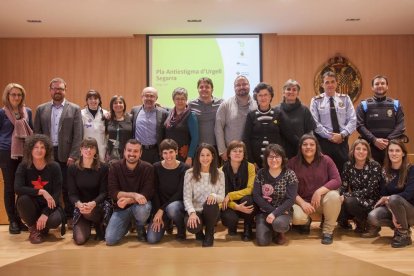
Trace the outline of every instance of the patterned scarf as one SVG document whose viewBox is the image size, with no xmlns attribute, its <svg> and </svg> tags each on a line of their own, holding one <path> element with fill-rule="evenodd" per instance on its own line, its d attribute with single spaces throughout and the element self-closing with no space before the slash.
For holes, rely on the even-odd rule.
<svg viewBox="0 0 414 276">
<path fill-rule="evenodd" d="M 169 114 L 164 124 L 166 128 L 171 128 L 179 124 L 183 119 L 187 117 L 187 116 L 190 112 L 190 108 L 187 106 L 185 110 L 180 114 L 177 114 L 175 106 L 174 108 Z"/>
</svg>

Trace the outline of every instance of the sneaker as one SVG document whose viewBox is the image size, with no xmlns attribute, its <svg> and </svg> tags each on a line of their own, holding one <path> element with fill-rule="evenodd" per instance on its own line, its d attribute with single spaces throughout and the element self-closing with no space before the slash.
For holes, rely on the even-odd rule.
<svg viewBox="0 0 414 276">
<path fill-rule="evenodd" d="M 321 243 L 325 245 L 328 245 L 333 243 L 333 234 L 323 233 L 322 240 L 321 238 Z"/>
</svg>

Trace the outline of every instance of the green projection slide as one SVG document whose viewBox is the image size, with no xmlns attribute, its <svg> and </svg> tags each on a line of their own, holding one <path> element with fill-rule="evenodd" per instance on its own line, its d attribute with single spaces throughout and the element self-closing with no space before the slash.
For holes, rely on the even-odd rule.
<svg viewBox="0 0 414 276">
<path fill-rule="evenodd" d="M 214 88 L 213 96 L 220 98 L 228 98 L 234 95 L 233 84 L 234 79 L 239 75 L 243 75 L 247 76 L 253 87 L 260 81 L 260 35 L 191 35 L 164 36 L 148 35 L 148 67 L 149 85 L 155 87 L 159 92 L 159 97 L 158 101 L 162 106 L 169 107 L 173 107 L 172 94 L 173 90 L 178 87 L 182 87 L 186 88 L 189 94 L 189 100 L 193 99 L 198 97 L 197 86 L 198 79 L 202 77 L 208 77 L 213 80 Z"/>
</svg>

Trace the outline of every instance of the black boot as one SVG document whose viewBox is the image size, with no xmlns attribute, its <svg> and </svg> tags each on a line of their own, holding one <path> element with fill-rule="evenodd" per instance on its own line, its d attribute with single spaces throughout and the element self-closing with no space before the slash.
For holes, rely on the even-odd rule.
<svg viewBox="0 0 414 276">
<path fill-rule="evenodd" d="M 142 242 L 146 242 L 147 240 L 146 235 L 146 231 L 144 226 L 137 226 L 137 240 Z"/>
<path fill-rule="evenodd" d="M 9 233 L 12 234 L 20 234 L 21 232 L 19 225 L 17 221 L 10 221 L 9 228 Z"/>
<path fill-rule="evenodd" d="M 104 228 L 103 223 L 98 223 L 94 224 L 96 236 L 95 235 L 95 240 L 101 241 L 105 239 L 105 232 Z"/>
<path fill-rule="evenodd" d="M 214 226 L 211 228 L 207 228 L 206 226 L 205 237 L 202 243 L 202 247 L 212 247 L 214 243 Z"/>
<path fill-rule="evenodd" d="M 405 247 L 412 244 L 411 233 L 407 230 L 397 229 L 396 231 L 395 229 L 394 237 L 391 243 L 391 246 L 394 248 L 400 248 Z"/>
<path fill-rule="evenodd" d="M 378 236 L 381 229 L 381 227 L 378 227 L 368 224 L 366 232 L 361 234 L 361 237 L 364 238 L 374 238 Z"/>
<path fill-rule="evenodd" d="M 354 219 L 356 226 L 356 227 L 354 231 L 356 233 L 363 234 L 361 233 L 366 233 L 367 231 L 367 221 L 365 220 L 361 220 L 356 218 Z"/>
<path fill-rule="evenodd" d="M 251 241 L 252 239 L 253 234 L 252 231 L 252 224 L 247 222 L 244 222 L 244 229 L 242 237 L 242 240 L 248 242 L 246 241 Z"/>
<path fill-rule="evenodd" d="M 195 236 L 196 240 L 201 241 L 203 241 L 205 237 L 205 236 L 202 230 L 198 232 L 195 234 Z"/>
</svg>

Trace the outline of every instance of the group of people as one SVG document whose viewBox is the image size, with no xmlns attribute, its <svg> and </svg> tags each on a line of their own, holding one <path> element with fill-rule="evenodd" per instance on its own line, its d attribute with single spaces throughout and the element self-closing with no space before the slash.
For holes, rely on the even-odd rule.
<svg viewBox="0 0 414 276">
<path fill-rule="evenodd" d="M 5 204 L 10 223 L 8 232 L 15 234 L 29 230 L 29 242 L 41 244 L 50 229 L 62 225 L 61 232 L 65 232 L 66 221 L 72 226 L 75 244 L 84 244 L 89 238 L 94 227 L 97 239 L 105 239 L 107 245 L 116 245 L 135 224 L 138 240 L 156 244 L 176 225 L 176 240 L 185 240 L 187 231 L 191 233 L 206 247 L 214 244 L 214 229 L 219 219 L 228 229 L 228 235 L 235 237 L 240 217 L 244 224 L 242 240 L 251 241 L 255 227 L 257 245 L 282 244 L 286 242 L 286 232 L 293 228 L 304 234 L 309 234 L 312 213 L 321 213 L 322 244 L 332 244 L 335 225 L 352 230 L 351 219 L 356 223 L 355 231 L 368 238 L 377 236 L 382 225 L 394 228 L 393 247 L 403 247 L 411 244 L 411 227 L 414 223 L 414 171 L 408 162 L 403 110 L 399 102 L 386 96 L 389 81 L 383 76 L 375 76 L 372 81 L 373 97 L 361 102 L 356 113 L 349 96 L 337 93 L 337 77 L 332 71 L 323 74 L 324 93 L 313 98 L 309 109 L 299 101 L 300 84 L 290 78 L 283 87 L 283 102 L 275 107 L 270 106 L 275 93 L 269 84 L 259 83 L 250 96 L 250 85 L 246 76 L 238 76 L 234 82 L 235 96 L 223 101 L 213 96 L 213 81 L 205 76 L 197 82 L 199 97 L 189 102 L 186 88 L 176 88 L 171 95 L 175 106 L 169 110 L 157 104 L 158 92 L 153 86 L 142 89 L 142 106 L 133 107 L 131 113 L 126 112 L 126 102 L 121 95 L 111 97 L 109 112 L 103 109 L 101 96 L 97 90 L 87 91 L 84 110 L 66 99 L 66 81 L 54 77 L 49 86 L 52 100 L 39 106 L 33 123 L 31 110 L 24 105 L 25 91 L 21 85 L 12 83 L 6 86 L 3 95 L 4 108 L 0 110 L 0 160 L 5 186 Z M 348 137 L 357 129 L 361 135 L 348 150 Z M 59 203 L 62 195 L 63 205 Z"/>
</svg>

